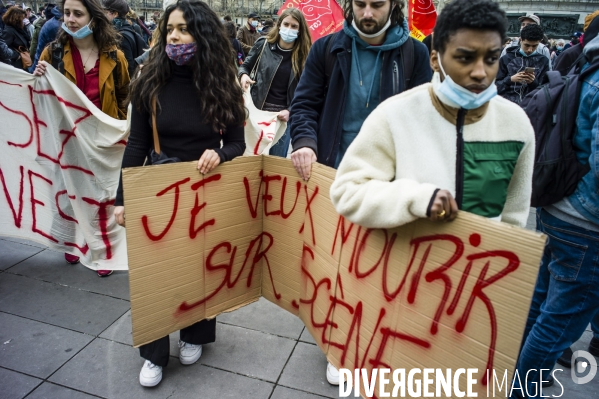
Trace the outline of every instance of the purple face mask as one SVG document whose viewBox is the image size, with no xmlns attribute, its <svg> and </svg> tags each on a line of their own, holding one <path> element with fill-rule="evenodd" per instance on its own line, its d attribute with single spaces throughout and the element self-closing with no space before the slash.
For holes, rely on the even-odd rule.
<svg viewBox="0 0 599 399">
<path fill-rule="evenodd" d="M 194 43 L 178 44 L 166 44 L 166 53 L 168 57 L 180 66 L 188 64 L 195 54 L 197 50 L 197 46 L 195 42 Z"/>
</svg>

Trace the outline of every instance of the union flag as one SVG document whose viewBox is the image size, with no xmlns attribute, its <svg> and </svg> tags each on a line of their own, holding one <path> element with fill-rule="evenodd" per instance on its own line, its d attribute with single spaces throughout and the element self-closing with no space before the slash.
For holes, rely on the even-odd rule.
<svg viewBox="0 0 599 399">
<path fill-rule="evenodd" d="M 437 17 L 437 13 L 432 0 L 409 0 L 408 5 L 408 21 L 411 36 L 421 41 L 427 36 L 433 32 Z"/>
<path fill-rule="evenodd" d="M 295 7 L 302 11 L 307 21 L 313 42 L 322 37 L 341 29 L 344 21 L 342 9 L 335 0 L 287 0 L 279 10 L 279 15 L 287 8 Z"/>
</svg>

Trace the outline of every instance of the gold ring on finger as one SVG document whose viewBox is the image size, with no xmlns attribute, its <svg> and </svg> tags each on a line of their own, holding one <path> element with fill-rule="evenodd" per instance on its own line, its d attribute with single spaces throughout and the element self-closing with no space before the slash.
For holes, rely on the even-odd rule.
<svg viewBox="0 0 599 399">
<path fill-rule="evenodd" d="M 447 211 L 443 210 L 442 211 L 438 213 L 438 217 L 440 218 L 444 218 L 446 214 L 446 212 Z"/>
</svg>

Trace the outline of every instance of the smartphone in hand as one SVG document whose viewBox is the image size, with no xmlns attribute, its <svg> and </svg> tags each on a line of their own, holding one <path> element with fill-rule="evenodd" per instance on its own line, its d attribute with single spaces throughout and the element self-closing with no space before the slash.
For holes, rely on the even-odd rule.
<svg viewBox="0 0 599 399">
<path fill-rule="evenodd" d="M 525 73 L 529 74 L 533 74 L 535 73 L 535 69 L 537 68 L 534 67 L 526 67 L 525 69 Z"/>
</svg>

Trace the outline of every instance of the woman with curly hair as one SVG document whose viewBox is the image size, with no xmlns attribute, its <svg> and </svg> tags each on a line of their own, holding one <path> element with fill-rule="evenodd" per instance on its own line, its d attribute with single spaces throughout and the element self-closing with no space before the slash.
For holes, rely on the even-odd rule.
<svg viewBox="0 0 599 399">
<path fill-rule="evenodd" d="M 255 106 L 259 109 L 266 111 L 278 112 L 278 119 L 284 122 L 289 120 L 289 108 L 311 47 L 312 43 L 308 25 L 304 16 L 301 11 L 295 8 L 287 8 L 282 12 L 275 28 L 269 31 L 268 35 L 257 40 L 239 70 L 238 74 L 242 87 L 246 90 L 251 86 L 251 95 Z M 290 135 L 288 129 L 284 135 L 270 150 L 270 155 L 286 157 L 290 141 Z M 250 76 L 255 68 L 255 81 Z"/>
<path fill-rule="evenodd" d="M 118 39 L 118 34 L 106 17 L 99 0 L 64 0 L 59 6 L 63 12 L 63 22 L 56 40 L 48 45 L 43 51 L 33 74 L 37 76 L 43 76 L 49 66 L 55 66 L 64 76 L 78 87 L 94 105 L 106 114 L 114 118 L 123 120 L 127 118 L 127 105 L 128 89 L 130 80 L 125 55 L 117 49 Z M 65 253 L 65 260 L 71 264 L 76 264 L 80 261 L 78 256 Z M 105 277 L 111 275 L 113 270 L 97 270 L 98 276 Z"/>
<path fill-rule="evenodd" d="M 28 52 L 31 41 L 31 37 L 27 29 L 24 28 L 24 20 L 26 16 L 26 12 L 18 7 L 14 6 L 7 10 L 7 11 L 2 17 L 5 27 L 2 32 L 2 38 L 8 47 L 14 51 L 20 53 Z M 23 65 L 21 55 L 16 58 L 11 60 L 11 65 L 19 69 L 23 69 Z"/>
<path fill-rule="evenodd" d="M 174 158 L 186 162 L 198 160 L 197 169 L 203 174 L 210 172 L 220 164 L 242 155 L 245 149 L 244 130 L 245 111 L 242 91 L 235 79 L 237 70 L 231 59 L 232 48 L 218 17 L 206 4 L 198 0 L 180 0 L 168 6 L 158 28 L 160 32 L 140 75 L 132 84 L 130 98 L 132 103 L 131 120 L 131 131 L 122 164 L 123 168 L 141 166 L 153 145 L 153 126 L 157 129 L 161 156 Z M 200 358 L 203 344 L 214 342 L 216 319 L 196 323 L 180 330 L 180 362 L 184 365 L 193 364 Z M 140 385 L 148 387 L 156 386 L 162 380 L 162 369 L 167 366 L 169 358 L 169 336 L 140 347 L 140 354 L 146 360 L 140 373 Z M 125 226 L 122 183 L 118 189 L 114 214 L 118 223 Z M 153 153 L 151 158 L 156 159 L 159 154 Z"/>
</svg>

